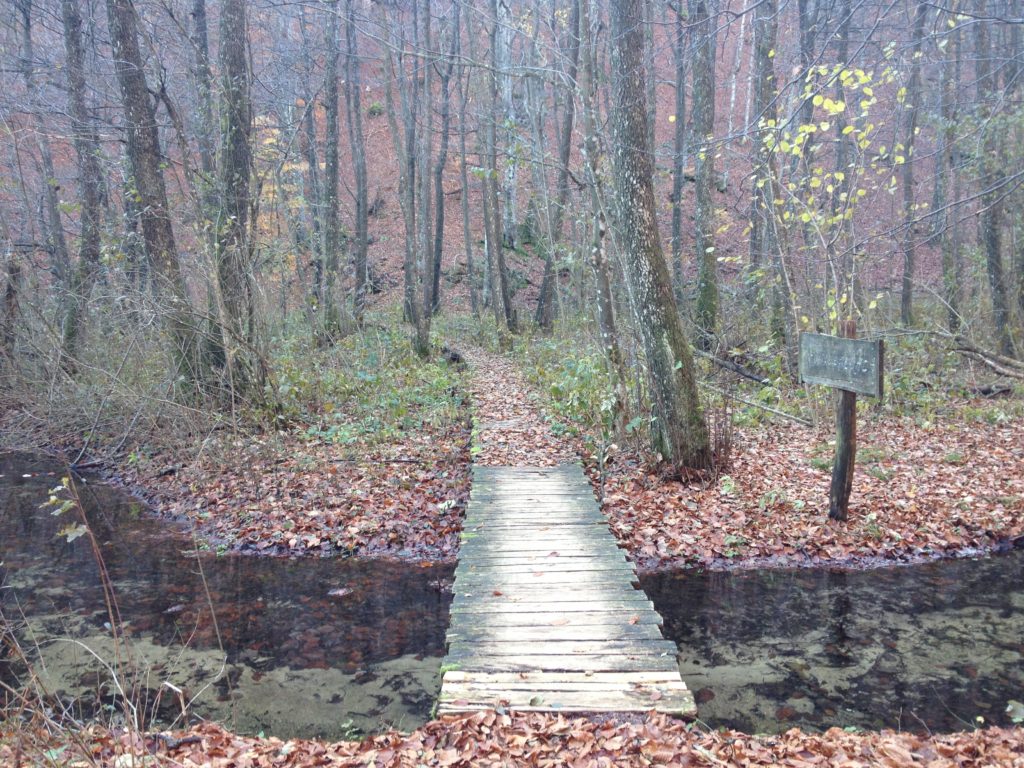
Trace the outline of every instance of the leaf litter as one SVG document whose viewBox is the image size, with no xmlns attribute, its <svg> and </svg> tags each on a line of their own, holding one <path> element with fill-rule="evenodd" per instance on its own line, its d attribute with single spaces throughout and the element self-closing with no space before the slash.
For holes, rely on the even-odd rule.
<svg viewBox="0 0 1024 768">
<path fill-rule="evenodd" d="M 920 735 L 890 731 L 853 733 L 834 727 L 823 733 L 806 733 L 796 728 L 777 736 L 754 736 L 734 731 L 709 731 L 663 715 L 571 717 L 545 713 L 505 713 L 488 710 L 470 714 L 443 716 L 408 734 L 392 731 L 360 741 L 327 742 L 239 736 L 213 723 L 203 723 L 181 733 L 150 735 L 92 727 L 82 738 L 93 764 L 108 766 L 146 765 L 152 768 L 306 768 L 334 766 L 575 766 L 585 767 L 642 766 L 786 766 L 793 768 L 832 766 L 847 768 L 923 766 L 934 768 L 980 768 L 984 766 L 1024 767 L 1024 729 L 992 727 L 955 734 Z M 4 739 L 0 730 L 0 762 L 13 766 L 16 743 Z"/>
</svg>

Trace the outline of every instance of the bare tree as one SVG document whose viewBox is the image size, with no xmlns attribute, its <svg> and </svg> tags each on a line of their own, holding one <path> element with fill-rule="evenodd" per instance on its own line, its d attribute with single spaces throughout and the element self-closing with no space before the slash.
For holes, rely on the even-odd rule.
<svg viewBox="0 0 1024 768">
<path fill-rule="evenodd" d="M 49 130 L 41 110 L 35 76 L 36 65 L 32 35 L 32 0 L 15 0 L 21 18 L 22 50 L 20 66 L 33 119 L 43 172 L 43 201 L 45 213 L 45 236 L 52 263 L 52 269 L 59 285 L 66 288 L 70 271 L 70 259 L 60 212 L 59 185 L 55 168 Z"/>
<path fill-rule="evenodd" d="M 368 185 L 365 140 L 362 121 L 361 93 L 362 85 L 354 7 L 352 0 L 346 0 L 345 29 L 346 42 L 345 93 L 347 123 L 355 182 L 354 198 L 355 206 L 354 255 L 353 259 L 355 275 L 353 313 L 356 324 L 362 325 L 368 287 Z"/>
<path fill-rule="evenodd" d="M 645 149 L 648 135 L 645 76 L 643 57 L 642 0 L 616 0 L 611 10 L 614 166 L 627 273 L 632 303 L 644 344 L 650 388 L 656 420 L 653 431 L 657 448 L 677 468 L 707 468 L 712 462 L 708 431 L 698 396 L 691 353 L 676 306 L 656 224 L 652 159 Z"/>
<path fill-rule="evenodd" d="M 339 64 L 340 53 L 339 42 L 339 0 L 325 0 L 327 16 L 325 36 L 326 63 L 323 96 L 326 120 L 326 129 L 324 151 L 323 206 L 323 237 L 324 285 L 321 310 L 324 334 L 329 338 L 336 336 L 341 330 L 341 318 L 336 292 L 338 285 L 340 266 L 341 232 L 338 191 L 339 177 Z"/>
<path fill-rule="evenodd" d="M 919 0 L 916 5 L 912 27 L 911 68 L 907 88 L 909 103 L 905 103 L 904 158 L 902 173 L 904 228 L 902 245 L 903 255 L 903 268 L 901 298 L 901 323 L 906 327 L 913 326 L 913 291 L 916 247 L 914 225 L 917 214 L 914 173 L 916 136 L 918 131 L 919 104 L 923 99 L 921 76 L 921 62 L 927 6 L 924 0 Z"/>
<path fill-rule="evenodd" d="M 218 167 L 219 217 L 216 233 L 217 278 L 222 307 L 222 336 L 231 391 L 258 395 L 263 389 L 262 368 L 254 351 L 257 347 L 254 290 L 251 272 L 251 251 L 248 233 L 253 203 L 252 186 L 252 133 L 253 123 L 247 50 L 248 32 L 245 0 L 224 0 L 221 8 L 219 49 L 222 83 L 221 119 L 223 134 Z"/>
<path fill-rule="evenodd" d="M 574 90 L 580 54 L 580 5 L 590 0 L 572 0 L 564 56 L 566 60 L 565 79 L 567 84 L 564 108 L 558 139 L 558 172 L 556 184 L 556 198 L 551 217 L 551 242 L 547 243 L 544 270 L 534 321 L 543 330 L 550 331 L 553 325 L 555 304 L 554 297 L 556 286 L 554 263 L 558 242 L 561 238 L 569 189 L 569 164 L 572 146 L 572 136 L 575 119 L 575 97 Z"/>
<path fill-rule="evenodd" d="M 173 373 L 194 385 L 199 383 L 201 375 L 197 354 L 197 336 L 193 315 L 179 261 L 162 169 L 162 159 L 154 106 L 149 94 L 139 44 L 136 12 L 130 0 L 106 0 L 107 12 L 116 73 L 120 89 L 125 121 L 126 150 L 131 169 L 132 196 L 138 201 L 140 223 L 148 261 L 157 292 L 165 305 L 167 329 L 172 343 Z"/>
<path fill-rule="evenodd" d="M 82 35 L 82 19 L 78 0 L 63 0 L 61 5 L 66 58 L 65 68 L 68 87 L 69 112 L 72 122 L 72 137 L 78 164 L 79 176 L 81 233 L 78 263 L 73 275 L 66 302 L 62 328 L 62 360 L 66 369 L 74 371 L 81 323 L 81 312 L 88 299 L 100 265 L 103 181 L 99 158 L 101 150 L 95 126 L 86 101 L 85 59 Z"/>
<path fill-rule="evenodd" d="M 693 26 L 694 46 L 693 79 L 693 129 L 695 140 L 695 182 L 696 186 L 695 241 L 698 274 L 695 319 L 698 330 L 697 345 L 706 351 L 711 348 L 717 325 L 719 303 L 717 273 L 717 256 L 714 243 L 715 215 L 712 193 L 715 149 L 714 135 L 715 109 L 715 63 L 717 14 L 713 4 L 716 0 L 691 0 L 691 22 Z"/>
<path fill-rule="evenodd" d="M 983 153 L 980 160 L 981 170 L 979 181 L 981 193 L 981 231 L 992 304 L 992 318 L 1001 354 L 1012 358 L 1013 345 L 1009 327 L 1009 310 L 1008 293 L 1004 272 L 1002 249 L 1003 245 L 1004 201 L 1003 137 L 992 121 L 994 115 L 998 76 L 992 65 L 993 51 L 991 39 L 991 21 L 978 19 L 974 24 L 979 117 L 984 121 Z"/>
</svg>

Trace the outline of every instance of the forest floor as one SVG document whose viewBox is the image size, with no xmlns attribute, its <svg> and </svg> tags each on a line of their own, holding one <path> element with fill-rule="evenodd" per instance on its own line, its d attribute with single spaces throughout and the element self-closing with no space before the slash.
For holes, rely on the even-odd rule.
<svg viewBox="0 0 1024 768">
<path fill-rule="evenodd" d="M 466 349 L 476 424 L 474 461 L 484 464 L 544 465 L 582 459 L 594 485 L 603 495 L 603 508 L 617 537 L 641 570 L 694 566 L 717 568 L 839 565 L 859 567 L 982 553 L 1024 545 L 1024 419 L 990 423 L 983 420 L 947 419 L 941 424 L 923 424 L 909 418 L 861 416 L 858 466 L 848 522 L 830 521 L 827 514 L 833 444 L 827 431 L 786 423 L 732 429 L 729 463 L 717 476 L 683 482 L 666 477 L 636 448 L 611 451 L 602 468 L 582 440 L 554 430 L 548 402 L 528 385 L 514 361 L 476 349 Z"/>
<path fill-rule="evenodd" d="M 1024 419 L 995 424 L 951 420 L 941 425 L 923 426 L 909 418 L 861 416 L 855 483 L 847 522 L 827 518 L 833 448 L 828 431 L 791 424 L 734 429 L 730 462 L 718 476 L 702 482 L 682 483 L 664 478 L 635 452 L 621 452 L 606 463 L 604 507 L 612 528 L 642 570 L 695 565 L 711 568 L 820 565 L 860 567 L 984 553 L 1024 545 Z"/>
<path fill-rule="evenodd" d="M 1024 545 L 1024 418 L 991 418 L 990 401 L 950 403 L 944 416 L 932 420 L 865 411 L 859 417 L 858 456 L 849 521 L 830 521 L 827 512 L 833 443 L 827 426 L 817 429 L 779 421 L 731 428 L 729 463 L 712 476 L 681 482 L 664 475 L 636 443 L 607 446 L 603 467 L 585 430 L 567 429 L 559 418 L 556 397 L 527 381 L 520 361 L 468 344 L 459 348 L 469 370 L 435 386 L 444 388 L 420 399 L 450 398 L 444 418 L 414 418 L 411 426 L 387 422 L 377 408 L 371 421 L 342 402 L 324 404 L 320 421 L 244 435 L 216 431 L 198 446 L 167 444 L 157 450 L 132 452 L 126 461 L 95 454 L 112 477 L 145 498 L 162 515 L 191 522 L 203 546 L 222 552 L 277 555 L 379 556 L 426 562 L 454 561 L 470 483 L 470 464 L 539 466 L 582 460 L 614 532 L 642 571 L 682 567 L 728 568 L 831 565 L 855 568 L 991 552 Z"/>
<path fill-rule="evenodd" d="M 160 768 L 321 768 L 329 766 L 456 766 L 462 768 L 485 766 L 573 766 L 601 768 L 616 766 L 786 766 L 797 768 L 832 766 L 839 768 L 930 766 L 936 768 L 1024 767 L 1024 729 L 994 727 L 952 734 L 920 735 L 890 731 L 854 732 L 833 728 L 819 735 L 793 729 L 777 736 L 755 736 L 733 731 L 709 731 L 654 713 L 637 717 L 610 716 L 569 718 L 553 714 L 511 714 L 483 711 L 469 715 L 443 716 L 408 734 L 392 731 L 360 741 L 327 742 L 239 736 L 215 724 L 202 724 L 188 731 L 157 735 L 94 727 L 83 732 L 77 744 L 62 744 L 45 737 L 47 764 Z M 33 765 L 40 756 L 37 744 L 22 731 L 20 740 L 6 737 L 0 723 L 0 763 L 6 766 Z"/>
<path fill-rule="evenodd" d="M 480 349 L 460 348 L 471 368 L 461 381 L 472 403 L 459 399 L 455 418 L 395 432 L 372 446 L 312 438 L 307 430 L 211 441 L 197 458 L 171 452 L 143 456 L 118 472 L 132 487 L 146 486 L 166 513 L 190 518 L 213 546 L 261 554 L 343 554 L 396 556 L 427 561 L 455 558 L 461 517 L 469 489 L 469 463 L 550 465 L 582 458 L 596 487 L 602 487 L 612 529 L 641 566 L 768 564 L 875 565 L 927 556 L 966 554 L 1021 540 L 1024 513 L 1024 427 L 1019 419 L 993 424 L 947 420 L 942 427 L 886 417 L 865 419 L 850 523 L 828 523 L 824 514 L 830 454 L 827 432 L 788 426 L 737 428 L 728 474 L 684 484 L 662 476 L 635 450 L 612 451 L 602 473 L 586 440 L 558 426 L 549 398 L 528 383 L 517 362 Z M 238 735 L 210 722 L 160 737 L 118 727 L 87 726 L 83 732 L 47 733 L 25 724 L 0 723 L 0 763 L 168 767 L 274 768 L 353 765 L 808 766 L 1024 766 L 1024 729 L 984 728 L 946 735 L 831 730 L 817 735 L 794 729 L 778 736 L 755 736 L 732 731 L 712 731 L 657 715 L 582 717 L 492 712 L 439 718 L 410 733 L 391 731 L 360 741 L 283 740 Z"/>
</svg>

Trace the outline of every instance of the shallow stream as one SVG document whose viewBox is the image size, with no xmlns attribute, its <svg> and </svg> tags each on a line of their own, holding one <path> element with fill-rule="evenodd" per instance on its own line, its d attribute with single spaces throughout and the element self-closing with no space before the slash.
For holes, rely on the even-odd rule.
<svg viewBox="0 0 1024 768">
<path fill-rule="evenodd" d="M 804 569 L 660 574 L 642 578 L 642 585 L 665 620 L 665 634 L 679 644 L 681 674 L 697 697 L 699 717 L 710 725 L 731 727 L 750 732 L 779 732 L 795 726 L 818 731 L 829 727 L 890 728 L 919 732 L 964 730 L 976 726 L 980 716 L 988 724 L 1011 724 L 1005 710 L 1009 700 L 1024 701 L 1024 550 L 984 559 L 938 561 L 919 565 L 858 571 L 837 571 Z"/>
<path fill-rule="evenodd" d="M 336 738 L 379 730 L 391 725 L 411 730 L 429 719 L 437 691 L 450 601 L 451 567 L 420 567 L 397 562 L 221 556 L 197 551 L 187 531 L 146 514 L 137 499 L 100 482 L 79 482 L 78 489 L 111 582 L 127 643 L 115 643 L 99 571 L 87 535 L 70 543 L 56 533 L 75 517 L 70 511 L 59 519 L 40 506 L 60 479 L 58 463 L 25 455 L 0 454 L 0 610 L 29 656 L 45 690 L 84 711 L 111 704 L 115 693 L 109 669 L 123 662 L 115 678 L 140 690 L 133 698 L 158 711 L 162 723 L 174 720 L 186 702 L 189 714 L 214 719 L 243 733 Z M 6 636 L 0 647 L 0 682 L 25 677 Z"/>
<path fill-rule="evenodd" d="M 60 479 L 57 463 L 20 454 L 0 454 L 0 610 L 47 691 L 85 717 L 115 701 L 114 678 L 137 689 L 132 697 L 168 724 L 181 714 L 214 719 L 237 731 L 291 737 L 342 738 L 394 726 L 409 730 L 428 720 L 437 694 L 450 601 L 451 567 L 420 567 L 392 561 L 257 558 L 198 553 L 187 531 L 146 514 L 139 501 L 99 481 L 79 483 L 81 497 L 113 588 L 123 630 L 116 643 L 99 570 L 87 536 L 69 543 L 57 533 L 68 522 L 39 507 Z M 814 731 L 832 726 L 930 731 L 962 730 L 978 723 L 1008 724 L 1007 702 L 1024 700 L 1024 551 L 995 557 L 865 571 L 783 570 L 666 573 L 642 577 L 642 585 L 666 620 L 665 634 L 679 644 L 681 673 L 696 695 L 702 722 L 754 732 L 778 732 L 797 725 Z M 0 682 L 25 681 L 24 667 L 7 636 L 0 639 Z"/>
</svg>

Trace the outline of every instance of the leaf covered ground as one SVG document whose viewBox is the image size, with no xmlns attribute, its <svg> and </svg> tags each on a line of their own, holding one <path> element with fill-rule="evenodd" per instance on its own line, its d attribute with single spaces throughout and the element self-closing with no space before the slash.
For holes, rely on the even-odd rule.
<svg viewBox="0 0 1024 768">
<path fill-rule="evenodd" d="M 522 358 L 530 383 L 546 396 L 539 401 L 550 423 L 578 432 L 580 451 L 613 531 L 642 570 L 690 566 L 717 567 L 828 565 L 866 566 L 987 552 L 1024 544 L 1024 419 L 1011 416 L 1017 406 L 993 408 L 990 400 L 944 402 L 940 419 L 864 411 L 858 416 L 858 454 L 848 522 L 831 522 L 827 515 L 834 437 L 830 424 L 817 429 L 774 419 L 730 430 L 732 447 L 727 465 L 716 476 L 679 481 L 664 475 L 645 452 L 640 433 L 600 438 L 591 412 L 599 410 L 609 383 L 602 376 L 603 362 L 586 356 L 571 359 L 556 342 L 535 342 Z M 645 422 L 647 414 L 635 415 L 634 422 Z M 597 455 L 605 451 L 603 470 Z"/>
<path fill-rule="evenodd" d="M 848 522 L 830 521 L 827 516 L 832 450 L 828 433 L 792 424 L 736 431 L 731 466 L 715 481 L 682 483 L 666 479 L 633 456 L 621 455 L 611 462 L 605 480 L 605 508 L 613 530 L 643 569 L 683 565 L 721 566 L 731 564 L 760 565 L 869 564 L 983 552 L 1024 543 L 1024 422 L 1000 424 L 954 422 L 925 428 L 908 419 L 861 418 L 857 469 Z"/>
<path fill-rule="evenodd" d="M 463 352 L 470 367 L 468 386 L 472 399 L 474 412 L 474 432 L 473 461 L 478 464 L 492 466 L 550 466 L 578 461 L 578 456 L 572 441 L 554 436 L 549 423 L 542 417 L 537 396 L 527 385 L 517 365 L 508 358 L 477 348 L 466 348 Z"/>
<path fill-rule="evenodd" d="M 24 766 L 34 764 L 42 745 L 64 765 L 166 768 L 306 768 L 334 766 L 572 766 L 600 768 L 618 766 L 787 766 L 793 768 L 832 766 L 839 768 L 927 766 L 934 768 L 980 768 L 984 766 L 1024 767 L 1024 731 L 1020 728 L 990 728 L 954 734 L 925 736 L 892 732 L 851 733 L 835 728 L 821 734 L 810 734 L 794 729 L 777 736 L 754 736 L 732 731 L 710 732 L 655 713 L 632 719 L 568 717 L 549 714 L 501 714 L 486 710 L 472 715 L 442 717 L 409 734 L 389 732 L 364 741 L 330 742 L 243 737 L 210 723 L 172 736 L 143 736 L 133 733 L 114 733 L 96 728 L 83 734 L 82 745 L 59 747 L 45 740 L 37 742 L 0 734 L 0 763 L 15 767 L 20 748 Z"/>
<path fill-rule="evenodd" d="M 272 436 L 263 444 L 252 438 L 235 447 L 232 461 L 221 457 L 188 462 L 167 474 L 155 465 L 134 474 L 133 483 L 150 489 L 161 512 L 193 522 L 199 539 L 225 550 L 274 555 L 331 554 L 398 557 L 411 560 L 434 561 L 454 559 L 469 487 L 468 462 L 468 425 L 457 424 L 411 432 L 398 441 L 375 446 L 354 457 L 351 448 L 288 434 Z"/>
</svg>

